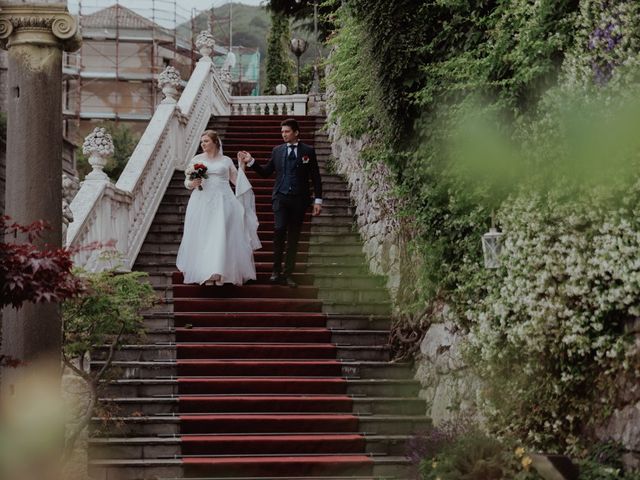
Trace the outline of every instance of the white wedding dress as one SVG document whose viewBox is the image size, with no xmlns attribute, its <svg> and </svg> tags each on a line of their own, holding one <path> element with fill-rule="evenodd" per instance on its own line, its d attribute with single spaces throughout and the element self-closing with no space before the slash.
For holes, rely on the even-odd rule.
<svg viewBox="0 0 640 480">
<path fill-rule="evenodd" d="M 184 283 L 202 283 L 212 279 L 218 286 L 227 283 L 241 285 L 248 280 L 257 278 L 252 250 L 262 247 L 257 235 L 258 222 L 255 212 L 255 198 L 248 179 L 242 170 L 238 171 L 229 157 L 220 155 L 212 159 L 205 154 L 201 154 L 194 157 L 190 165 L 201 163 L 206 164 L 208 178 L 203 180 L 202 191 L 196 188 L 192 191 L 186 211 L 183 236 L 177 255 L 176 266 L 184 275 Z M 229 180 L 236 184 L 236 194 L 230 187 Z M 185 181 L 185 187 L 191 186 L 188 177 Z"/>
</svg>

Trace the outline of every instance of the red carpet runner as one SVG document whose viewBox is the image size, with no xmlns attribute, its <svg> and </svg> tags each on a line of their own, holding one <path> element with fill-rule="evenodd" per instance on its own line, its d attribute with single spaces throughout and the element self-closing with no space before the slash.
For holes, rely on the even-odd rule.
<svg viewBox="0 0 640 480">
<path fill-rule="evenodd" d="M 273 179 L 260 180 L 251 171 L 248 175 L 253 183 L 260 223 L 259 234 L 264 246 L 255 256 L 259 279 L 254 284 L 241 287 L 226 285 L 222 287 L 183 285 L 181 274 L 173 274 L 173 287 L 179 383 L 179 405 L 184 468 L 186 477 L 288 477 L 339 475 L 371 475 L 372 461 L 366 454 L 364 437 L 358 434 L 358 417 L 352 414 L 352 398 L 346 394 L 347 387 L 326 320 L 310 275 L 305 273 L 309 237 L 310 215 L 306 220 L 301 241 L 296 278 L 299 288 L 269 285 L 266 281 L 271 271 L 273 216 L 271 209 L 271 191 Z M 281 142 L 278 120 L 233 117 L 224 136 L 225 152 L 233 157 L 239 148 L 249 149 L 260 162 L 265 161 L 274 146 Z M 303 142 L 313 144 L 315 121 L 311 119 L 301 122 Z M 253 145 L 247 146 L 247 139 L 255 140 Z"/>
</svg>

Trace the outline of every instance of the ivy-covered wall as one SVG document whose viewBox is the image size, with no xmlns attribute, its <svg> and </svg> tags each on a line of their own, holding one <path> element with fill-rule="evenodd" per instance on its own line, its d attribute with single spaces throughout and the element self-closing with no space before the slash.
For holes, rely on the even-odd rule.
<svg viewBox="0 0 640 480">
<path fill-rule="evenodd" d="M 336 8 L 332 55 L 329 61 L 330 122 L 340 137 L 367 138 L 358 157 L 364 172 L 388 171 L 384 191 L 369 183 L 382 206 L 392 199 L 397 209 L 391 212 L 407 242 L 403 254 L 415 259 L 402 265 L 397 298 L 397 311 L 420 313 L 414 317 L 425 330 L 444 322 L 455 337 L 456 358 L 466 366 L 465 376 L 478 379 L 481 386 L 465 381 L 464 403 L 472 400 L 489 431 L 514 437 L 532 447 L 561 452 L 587 452 L 596 440 L 614 439 L 633 452 L 640 452 L 640 405 L 638 352 L 634 332 L 640 308 L 640 243 L 638 162 L 640 109 L 637 104 L 639 80 L 640 5 L 633 1 L 591 0 L 424 1 L 346 0 Z M 483 268 L 480 240 L 494 217 L 503 235 L 502 267 L 494 271 Z M 450 310 L 443 320 L 441 305 Z"/>
</svg>

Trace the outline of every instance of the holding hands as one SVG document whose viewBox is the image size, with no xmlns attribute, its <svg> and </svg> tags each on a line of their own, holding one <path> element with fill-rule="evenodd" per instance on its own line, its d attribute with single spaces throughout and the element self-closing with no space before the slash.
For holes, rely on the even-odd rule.
<svg viewBox="0 0 640 480">
<path fill-rule="evenodd" d="M 238 161 L 244 163 L 245 165 L 251 162 L 252 158 L 251 154 L 249 152 L 245 151 L 239 151 L 237 155 L 237 157 Z"/>
</svg>

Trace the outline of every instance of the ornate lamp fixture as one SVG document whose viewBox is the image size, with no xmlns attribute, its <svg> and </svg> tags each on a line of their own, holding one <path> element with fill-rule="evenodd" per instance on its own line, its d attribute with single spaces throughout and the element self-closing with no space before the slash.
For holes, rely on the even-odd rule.
<svg viewBox="0 0 640 480">
<path fill-rule="evenodd" d="M 304 39 L 298 38 L 292 38 L 290 45 L 291 50 L 297 58 L 297 86 L 296 93 L 300 94 L 300 58 L 302 54 L 306 51 L 308 47 L 308 43 Z"/>
<path fill-rule="evenodd" d="M 495 226 L 495 218 L 494 213 L 492 210 L 491 219 L 491 226 L 488 232 L 482 235 L 482 247 L 483 251 L 485 268 L 492 269 L 500 268 L 501 263 L 500 257 L 502 246 L 502 241 L 503 233 L 497 230 Z"/>
</svg>

